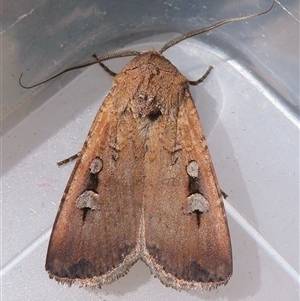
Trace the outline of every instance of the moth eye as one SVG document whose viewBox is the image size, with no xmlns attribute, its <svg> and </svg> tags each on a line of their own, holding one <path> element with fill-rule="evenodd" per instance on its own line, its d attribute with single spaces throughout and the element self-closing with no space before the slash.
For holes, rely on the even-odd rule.
<svg viewBox="0 0 300 301">
<path fill-rule="evenodd" d="M 99 158 L 99 157 L 95 157 L 97 158 L 93 159 L 90 165 L 90 172 L 93 174 L 97 174 L 101 171 L 103 167 L 103 163 L 102 159 Z"/>
</svg>

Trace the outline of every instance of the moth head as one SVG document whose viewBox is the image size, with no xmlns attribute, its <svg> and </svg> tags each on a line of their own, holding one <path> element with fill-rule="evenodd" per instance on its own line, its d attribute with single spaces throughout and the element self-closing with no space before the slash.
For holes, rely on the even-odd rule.
<svg viewBox="0 0 300 301">
<path fill-rule="evenodd" d="M 165 58 L 159 53 L 155 51 L 148 51 L 134 58 L 122 71 L 121 76 L 116 79 L 121 84 L 123 80 L 123 75 L 130 76 L 130 88 L 128 89 L 129 85 L 126 85 L 126 95 L 129 100 L 128 105 L 135 118 L 147 118 L 152 121 L 156 120 L 162 115 L 169 115 L 176 118 L 179 104 L 183 99 L 183 95 L 188 86 L 188 82 L 186 78 L 182 76 L 175 66 L 174 66 Z"/>
</svg>

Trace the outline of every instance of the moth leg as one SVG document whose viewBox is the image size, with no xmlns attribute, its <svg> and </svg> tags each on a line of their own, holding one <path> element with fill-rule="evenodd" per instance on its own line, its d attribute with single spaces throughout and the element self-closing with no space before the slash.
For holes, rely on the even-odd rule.
<svg viewBox="0 0 300 301">
<path fill-rule="evenodd" d="M 214 67 L 210 66 L 209 67 L 205 74 L 199 79 L 195 81 L 189 81 L 189 84 L 192 85 L 197 85 L 205 80 L 206 78 L 210 73 L 213 68 Z"/>
<path fill-rule="evenodd" d="M 221 188 L 221 193 L 224 199 L 227 199 L 228 197 L 228 196 Z"/>
<path fill-rule="evenodd" d="M 100 61 L 99 60 L 98 56 L 95 54 L 94 53 L 93 57 L 96 58 L 96 59 L 101 67 L 109 74 L 114 77 L 115 76 L 118 74 L 116 73 L 111 70 L 105 65 Z"/>
<path fill-rule="evenodd" d="M 77 154 L 70 156 L 70 157 L 58 162 L 57 163 L 58 166 L 60 166 L 68 163 L 76 159 L 77 159 L 80 154 L 80 152 L 77 153 Z"/>
</svg>

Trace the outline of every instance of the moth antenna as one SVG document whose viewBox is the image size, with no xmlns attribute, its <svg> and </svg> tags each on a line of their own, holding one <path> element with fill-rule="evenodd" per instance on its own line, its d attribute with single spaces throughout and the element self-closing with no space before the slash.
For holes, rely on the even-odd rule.
<svg viewBox="0 0 300 301">
<path fill-rule="evenodd" d="M 273 7 L 276 1 L 277 0 L 274 0 L 270 8 L 267 10 L 263 12 L 242 17 L 226 19 L 224 20 L 218 21 L 208 26 L 201 28 L 192 30 L 176 37 L 168 42 L 161 48 L 160 53 L 162 53 L 167 50 L 167 49 L 184 40 L 194 36 L 197 35 L 201 34 L 228 23 L 245 20 L 255 17 L 263 15 L 269 12 Z"/>
<path fill-rule="evenodd" d="M 98 56 L 95 54 L 92 56 L 94 57 L 99 61 L 99 65 L 110 75 L 114 77 L 115 76 L 118 74 L 116 73 L 111 70 L 104 64 L 100 61 L 99 60 Z"/>
<path fill-rule="evenodd" d="M 123 51 L 112 53 L 107 54 L 99 57 L 95 55 L 94 54 L 93 59 L 90 60 L 75 66 L 70 67 L 45 80 L 36 84 L 29 86 L 25 86 L 21 81 L 23 74 L 22 72 L 19 79 L 19 85 L 25 89 L 30 89 L 36 87 L 52 80 L 53 79 L 58 77 L 65 73 L 69 72 L 69 71 L 78 69 L 86 67 L 98 63 L 104 68 L 101 63 L 103 61 L 109 60 L 110 59 L 123 57 L 130 56 L 136 56 L 140 54 L 140 52 L 136 51 L 128 50 L 124 50 L 126 51 Z"/>
<path fill-rule="evenodd" d="M 206 72 L 202 77 L 195 81 L 193 81 L 189 80 L 189 84 L 192 85 L 197 85 L 205 80 L 210 73 L 213 68 L 212 66 L 209 66 L 208 70 Z"/>
</svg>

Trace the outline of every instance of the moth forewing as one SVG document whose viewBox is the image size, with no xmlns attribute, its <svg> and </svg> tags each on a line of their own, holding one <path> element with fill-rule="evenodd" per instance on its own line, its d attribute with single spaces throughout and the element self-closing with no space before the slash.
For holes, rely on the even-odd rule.
<svg viewBox="0 0 300 301">
<path fill-rule="evenodd" d="M 143 155 L 140 148 L 135 147 L 143 142 L 139 140 L 139 131 L 129 126 L 133 119 L 132 115 L 127 111 L 120 112 L 121 103 L 119 101 L 129 99 L 120 86 L 116 84 L 109 93 L 95 118 L 89 134 L 84 144 L 76 165 L 67 185 L 53 228 L 50 240 L 46 262 L 46 268 L 51 276 L 64 283 L 78 283 L 82 285 L 97 285 L 110 283 L 124 274 L 139 257 L 139 247 L 137 243 L 142 203 L 135 200 L 142 200 L 143 185 Z M 94 162 L 99 158 L 102 162 L 102 168 L 96 173 L 92 172 Z M 119 137 L 128 137 L 125 141 Z"/>
<path fill-rule="evenodd" d="M 227 283 L 232 273 L 232 260 L 230 238 L 222 196 L 215 174 L 204 135 L 194 103 L 187 88 L 175 87 L 179 90 L 184 90 L 182 98 L 178 105 L 178 112 L 173 139 L 173 152 L 153 146 L 152 150 L 159 159 L 145 164 L 155 173 L 151 178 L 147 178 L 145 190 L 147 197 L 145 204 L 145 249 L 144 259 L 151 269 L 164 284 L 180 290 L 186 290 L 197 287 L 208 289 Z M 175 125 L 165 123 L 162 131 L 158 126 L 157 131 L 153 136 L 158 137 L 164 132 L 170 133 Z"/>
</svg>

